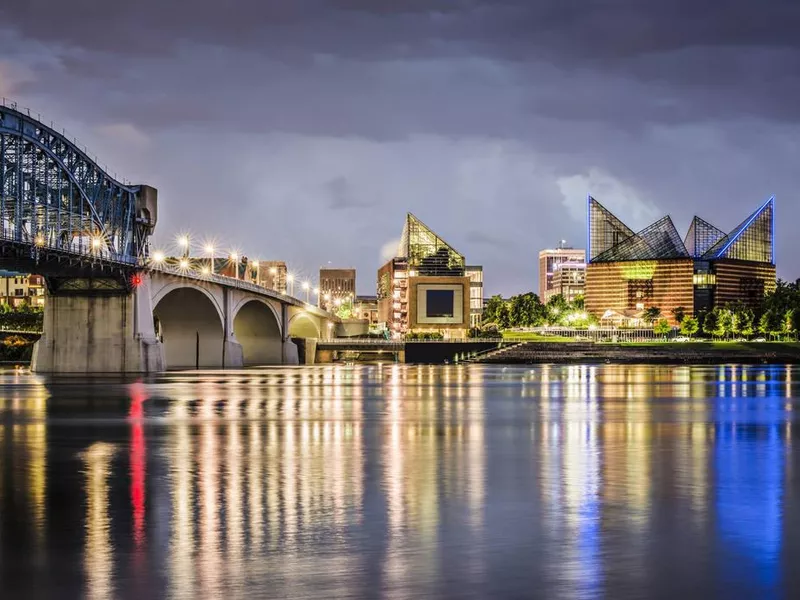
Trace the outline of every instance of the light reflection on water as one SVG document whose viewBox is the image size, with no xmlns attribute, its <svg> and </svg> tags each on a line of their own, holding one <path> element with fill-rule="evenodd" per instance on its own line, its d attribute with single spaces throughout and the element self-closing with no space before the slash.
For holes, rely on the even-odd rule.
<svg viewBox="0 0 800 600">
<path fill-rule="evenodd" d="M 4 597 L 175 598 L 328 597 L 574 598 L 664 596 L 782 597 L 800 591 L 800 578 L 792 567 L 800 558 L 800 486 L 796 420 L 799 371 L 777 366 L 741 367 L 640 366 L 442 367 L 393 366 L 326 367 L 170 374 L 141 382 L 42 378 L 11 371 L 0 372 L 0 587 Z"/>
</svg>

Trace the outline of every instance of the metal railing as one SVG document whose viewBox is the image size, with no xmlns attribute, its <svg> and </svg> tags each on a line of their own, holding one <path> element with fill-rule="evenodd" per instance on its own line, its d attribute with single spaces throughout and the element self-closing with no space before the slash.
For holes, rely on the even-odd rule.
<svg viewBox="0 0 800 600">
<path fill-rule="evenodd" d="M 531 341 L 522 339 L 516 340 L 508 338 L 461 338 L 441 339 L 397 340 L 378 338 L 373 339 L 365 338 L 335 338 L 328 340 L 318 340 L 318 343 L 329 345 L 351 345 L 355 346 L 362 345 L 383 345 L 388 346 L 412 343 L 449 344 L 454 343 L 517 343 L 521 341 Z"/>
<path fill-rule="evenodd" d="M 155 263 L 151 261 L 147 265 L 148 270 L 157 271 L 171 275 L 193 280 L 217 283 L 217 284 L 244 290 L 277 299 L 285 303 L 301 307 L 319 316 L 336 320 L 334 315 L 318 307 L 294 297 L 260 285 L 245 280 L 218 274 L 206 273 L 189 268 L 182 268 L 178 266 L 165 263 Z"/>
</svg>

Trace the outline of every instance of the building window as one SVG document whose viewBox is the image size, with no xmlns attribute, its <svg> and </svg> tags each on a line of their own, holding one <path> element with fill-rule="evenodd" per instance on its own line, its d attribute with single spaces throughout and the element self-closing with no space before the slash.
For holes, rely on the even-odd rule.
<svg viewBox="0 0 800 600">
<path fill-rule="evenodd" d="M 693 277 L 693 284 L 696 286 L 712 286 L 716 284 L 716 275 L 712 273 L 695 273 Z"/>
</svg>

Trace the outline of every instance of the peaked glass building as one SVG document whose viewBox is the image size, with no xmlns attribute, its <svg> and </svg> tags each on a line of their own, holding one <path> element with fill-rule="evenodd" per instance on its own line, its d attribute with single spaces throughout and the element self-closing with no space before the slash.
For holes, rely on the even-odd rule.
<svg viewBox="0 0 800 600">
<path fill-rule="evenodd" d="M 587 217 L 587 264 L 585 301 L 587 310 L 604 321 L 636 323 L 645 309 L 655 307 L 674 325 L 672 310 L 682 306 L 687 314 L 696 314 L 736 301 L 755 306 L 775 286 L 776 274 L 774 255 L 774 198 L 769 199 L 728 234 L 698 216 L 694 218 L 685 237 L 681 237 L 669 216 L 665 216 L 638 232 L 632 230 L 595 199 L 589 195 Z"/>
<path fill-rule="evenodd" d="M 482 309 L 482 268 L 478 266 L 467 266 L 463 255 L 412 214 L 408 212 L 396 256 L 379 269 L 377 287 L 379 325 L 383 325 L 393 337 L 401 337 L 410 333 L 437 333 L 446 338 L 465 338 L 471 325 L 479 320 Z"/>
</svg>

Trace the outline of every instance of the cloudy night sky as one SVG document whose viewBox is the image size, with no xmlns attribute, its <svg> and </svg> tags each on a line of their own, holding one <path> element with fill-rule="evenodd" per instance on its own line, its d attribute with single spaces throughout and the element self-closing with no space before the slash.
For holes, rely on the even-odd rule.
<svg viewBox="0 0 800 600">
<path fill-rule="evenodd" d="M 568 2 L 561 0 L 291 0 L 193 1 L 2 0 L 0 7 L 0 92 L 71 132 L 119 176 L 159 188 L 158 246 L 167 248 L 178 231 L 189 231 L 199 241 L 213 236 L 220 248 L 234 247 L 255 258 L 286 260 L 294 271 L 312 277 L 320 265 L 357 267 L 359 293 L 374 293 L 376 268 L 395 249 L 406 211 L 413 212 L 476 264 L 484 264 L 487 294 L 535 290 L 536 252 L 563 238 L 583 247 L 587 191 L 637 229 L 668 212 L 682 233 L 695 213 L 728 231 L 774 193 L 776 197 L 778 270 L 783 279 L 800 278 L 800 201 L 797 197 L 800 129 L 800 1 L 788 0 L 698 2 L 623 0 Z"/>
</svg>

